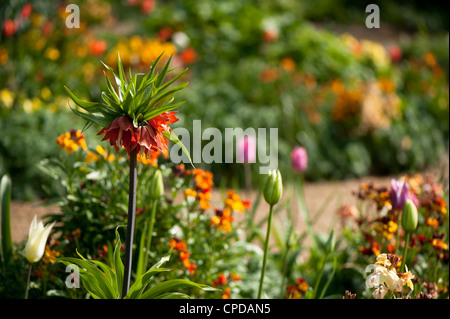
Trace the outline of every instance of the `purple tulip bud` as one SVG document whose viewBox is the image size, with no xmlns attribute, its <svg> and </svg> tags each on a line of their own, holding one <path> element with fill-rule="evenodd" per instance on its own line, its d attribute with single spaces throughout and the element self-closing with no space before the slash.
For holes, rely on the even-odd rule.
<svg viewBox="0 0 450 319">
<path fill-rule="evenodd" d="M 298 172 L 304 172 L 307 168 L 308 161 L 306 149 L 303 147 L 295 147 L 291 153 L 291 163 L 293 170 L 294 170 Z"/>
<path fill-rule="evenodd" d="M 408 182 L 391 179 L 391 183 L 390 198 L 391 198 L 392 208 L 395 210 L 402 210 L 404 205 L 409 198 L 410 200 L 409 187 Z"/>
<path fill-rule="evenodd" d="M 255 163 L 256 161 L 256 142 L 255 137 L 250 135 L 251 136 L 244 136 L 243 138 L 239 139 L 237 143 L 238 149 L 238 163 Z"/>
</svg>

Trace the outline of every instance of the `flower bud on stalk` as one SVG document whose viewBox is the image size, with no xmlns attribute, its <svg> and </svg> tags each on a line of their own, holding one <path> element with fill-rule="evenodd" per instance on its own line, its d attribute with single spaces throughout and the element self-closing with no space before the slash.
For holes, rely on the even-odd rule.
<svg viewBox="0 0 450 319">
<path fill-rule="evenodd" d="M 156 170 L 150 182 L 150 198 L 153 199 L 157 199 L 161 197 L 164 193 L 164 186 L 163 177 L 161 172 L 158 168 L 158 170 Z"/>
<path fill-rule="evenodd" d="M 416 206 L 412 200 L 408 199 L 405 203 L 401 219 L 401 225 L 405 232 L 405 241 L 400 270 L 400 272 L 403 272 L 407 256 L 411 233 L 414 232 L 417 227 L 418 221 L 418 212 Z"/>
<path fill-rule="evenodd" d="M 403 213 L 401 219 L 401 225 L 405 232 L 411 232 L 415 231 L 416 228 L 418 223 L 418 213 L 416 205 L 414 204 L 412 200 L 408 199 L 405 204 L 403 208 Z"/>
<path fill-rule="evenodd" d="M 269 205 L 273 205 L 277 204 L 280 200 L 282 195 L 283 189 L 281 174 L 280 174 L 279 170 L 270 171 L 267 178 L 264 189 L 264 197 L 266 201 Z"/>
</svg>

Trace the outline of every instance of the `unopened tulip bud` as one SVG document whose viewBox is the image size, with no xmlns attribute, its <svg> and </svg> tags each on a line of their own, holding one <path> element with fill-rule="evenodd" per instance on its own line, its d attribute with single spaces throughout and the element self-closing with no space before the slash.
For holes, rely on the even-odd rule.
<svg viewBox="0 0 450 319">
<path fill-rule="evenodd" d="M 150 182 L 150 195 L 151 199 L 157 199 L 161 197 L 164 193 L 164 186 L 163 177 L 161 172 L 158 168 L 158 170 L 156 170 Z"/>
<path fill-rule="evenodd" d="M 280 170 L 273 171 L 269 172 L 266 182 L 264 190 L 264 197 L 266 201 L 269 205 L 273 205 L 277 204 L 280 200 L 282 196 L 283 188 L 281 175 L 279 171 Z"/>
<path fill-rule="evenodd" d="M 403 208 L 403 211 L 401 219 L 401 225 L 405 232 L 412 232 L 416 229 L 418 222 L 418 213 L 417 208 L 413 201 L 409 199 L 408 199 L 405 204 Z"/>
</svg>

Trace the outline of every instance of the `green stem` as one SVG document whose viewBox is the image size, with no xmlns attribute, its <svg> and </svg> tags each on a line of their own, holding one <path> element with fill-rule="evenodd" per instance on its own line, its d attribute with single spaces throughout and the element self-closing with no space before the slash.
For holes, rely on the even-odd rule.
<svg viewBox="0 0 450 319">
<path fill-rule="evenodd" d="M 328 252 L 325 256 L 324 260 L 322 264 L 322 266 L 320 270 L 318 278 L 317 277 L 316 281 L 313 294 L 314 294 L 313 296 L 314 300 L 317 296 L 318 289 L 320 284 L 323 273 L 328 257 Z"/>
<path fill-rule="evenodd" d="M 27 283 L 25 295 L 25 299 L 28 299 L 28 294 L 30 282 L 31 276 L 32 265 L 30 262 L 29 267 L 27 279 Z"/>
<path fill-rule="evenodd" d="M 402 273 L 404 272 L 404 268 L 407 256 L 407 254 L 410 238 L 410 232 L 406 232 L 405 235 L 405 242 L 403 252 L 401 265 L 400 269 L 400 273 Z"/>
<path fill-rule="evenodd" d="M 259 286 L 258 295 L 257 299 L 261 299 L 262 290 L 266 265 L 268 249 L 268 245 L 269 243 L 271 226 L 273 209 L 273 205 L 270 205 L 270 209 L 269 213 L 267 229 L 265 242 L 264 249 L 263 262 Z"/>
</svg>

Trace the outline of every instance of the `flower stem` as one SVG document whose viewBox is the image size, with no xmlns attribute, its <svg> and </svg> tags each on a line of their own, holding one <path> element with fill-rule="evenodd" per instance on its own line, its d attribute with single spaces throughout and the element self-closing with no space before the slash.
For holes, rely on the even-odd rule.
<svg viewBox="0 0 450 319">
<path fill-rule="evenodd" d="M 403 252 L 401 265 L 400 269 L 400 273 L 403 273 L 404 271 L 405 264 L 406 260 L 407 254 L 410 238 L 410 232 L 406 232 L 405 235 L 405 242 Z"/>
<path fill-rule="evenodd" d="M 29 266 L 27 279 L 27 283 L 25 295 L 25 299 L 28 299 L 28 294 L 30 282 L 31 276 L 32 265 L 30 262 Z"/>
<path fill-rule="evenodd" d="M 259 286 L 258 295 L 257 299 L 261 299 L 262 290 L 266 265 L 268 249 L 268 245 L 269 243 L 271 226 L 273 209 L 273 205 L 270 205 L 270 209 L 268 218 L 268 222 L 266 236 L 264 248 L 263 262 Z"/>
<path fill-rule="evenodd" d="M 133 240 L 135 224 L 136 198 L 137 174 L 137 150 L 135 149 L 130 152 L 130 166 L 129 189 L 128 218 L 127 225 L 127 236 L 125 246 L 125 263 L 123 283 L 122 292 L 122 298 L 126 296 L 128 292 L 130 284 L 132 263 L 132 256 Z"/>
</svg>

